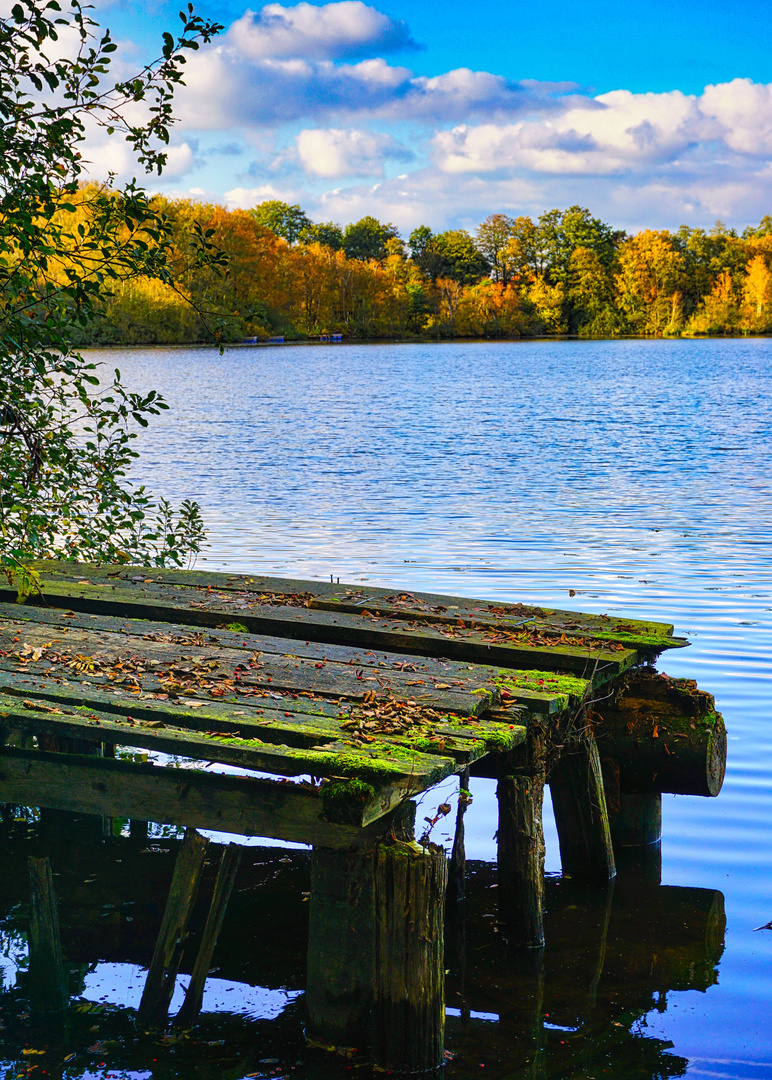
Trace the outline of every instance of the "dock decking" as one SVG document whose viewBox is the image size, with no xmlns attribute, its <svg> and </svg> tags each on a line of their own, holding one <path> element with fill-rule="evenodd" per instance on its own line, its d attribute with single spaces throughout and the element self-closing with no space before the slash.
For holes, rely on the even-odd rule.
<svg viewBox="0 0 772 1080">
<path fill-rule="evenodd" d="M 430 1067 L 441 1054 L 441 912 L 446 873 L 444 852 L 413 839 L 410 800 L 452 774 L 482 773 L 499 779 L 499 878 L 502 913 L 513 939 L 535 948 L 543 942 L 541 796 L 545 781 L 551 784 L 564 870 L 577 878 L 614 875 L 613 833 L 622 844 L 656 840 L 661 791 L 717 795 L 725 770 L 726 734 L 711 698 L 690 682 L 669 680 L 648 666 L 663 651 L 686 644 L 668 624 L 372 587 L 233 574 L 55 563 L 39 563 L 40 590 L 20 605 L 13 589 L 0 590 L 0 801 L 303 842 L 315 846 L 309 961 L 310 1034 L 320 1042 L 338 1045 L 370 1039 L 373 1057 L 382 1067 Z M 427 939 L 408 959 L 419 967 L 397 972 L 383 942 Z M 422 986 L 421 1003 L 404 1000 L 404 984 Z M 344 883 L 360 882 L 356 904 Z M 344 922 L 353 944 L 340 945 Z M 413 895 L 408 916 L 399 896 Z"/>
</svg>

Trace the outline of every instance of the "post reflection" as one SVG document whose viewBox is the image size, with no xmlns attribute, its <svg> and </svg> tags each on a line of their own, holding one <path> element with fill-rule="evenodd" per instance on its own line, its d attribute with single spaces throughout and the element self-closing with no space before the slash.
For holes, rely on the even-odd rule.
<svg viewBox="0 0 772 1080">
<path fill-rule="evenodd" d="M 657 1078 L 684 1075 L 689 1061 L 674 1052 L 672 1044 L 646 1033 L 646 1016 L 653 1011 L 665 1012 L 670 995 L 686 991 L 706 991 L 717 982 L 726 924 L 723 894 L 717 890 L 659 885 L 658 844 L 649 849 L 623 860 L 617 878 L 601 889 L 576 888 L 567 879 L 549 878 L 546 887 L 545 950 L 524 951 L 507 947 L 504 928 L 495 921 L 495 879 L 485 864 L 470 864 L 471 880 L 464 929 L 465 946 L 463 976 L 452 947 L 459 916 L 449 924 L 447 1000 L 449 1007 L 448 1045 L 455 1051 L 450 1075 L 467 1076 L 484 1066 L 487 1077 L 562 1077 Z"/>
<path fill-rule="evenodd" d="M 263 1058 L 294 1062 L 294 1074 L 310 1078 L 351 1075 L 349 1062 L 318 1058 L 305 1046 L 303 1001 L 308 925 L 309 854 L 303 851 L 246 847 L 212 962 L 213 975 L 234 999 L 274 993 L 283 1003 L 269 1018 L 256 1007 L 239 1017 L 224 1004 L 216 1015 L 206 1005 L 198 1023 L 208 1046 L 227 1050 L 227 1069 L 209 1060 L 203 1073 L 182 1042 L 149 1046 L 134 1022 L 136 1006 L 117 989 L 100 1014 L 79 1014 L 83 1001 L 99 1001 L 88 982 L 105 967 L 143 973 L 152 956 L 180 843 L 178 836 L 139 838 L 106 836 L 94 821 L 15 822 L 0 829 L 0 949 L 5 970 L 0 990 L 0 1040 L 8 1063 L 44 1038 L 61 1061 L 75 1053 L 87 1064 L 90 1046 L 111 1047 L 111 1068 L 147 1076 L 148 1063 L 163 1053 L 168 1058 L 150 1074 L 215 1078 L 259 1074 Z M 501 1080 L 554 1078 L 640 1080 L 684 1075 L 689 1063 L 671 1044 L 647 1032 L 646 1015 L 666 1010 L 673 996 L 685 991 L 707 992 L 716 982 L 725 931 L 724 898 L 717 890 L 660 885 L 657 844 L 623 859 L 616 879 L 605 889 L 577 888 L 568 879 L 549 877 L 546 890 L 545 949 L 511 949 L 497 915 L 495 865 L 468 862 L 466 901 L 449 904 L 445 950 L 448 1060 L 444 1074 L 451 1080 L 483 1075 Z M 65 1025 L 35 1014 L 26 967 L 30 857 L 49 857 L 57 896 L 62 948 L 73 1002 Z M 180 973 L 189 974 L 206 912 L 203 908 L 191 918 L 191 946 L 183 951 Z M 216 873 L 220 847 L 213 843 L 204 876 Z"/>
</svg>

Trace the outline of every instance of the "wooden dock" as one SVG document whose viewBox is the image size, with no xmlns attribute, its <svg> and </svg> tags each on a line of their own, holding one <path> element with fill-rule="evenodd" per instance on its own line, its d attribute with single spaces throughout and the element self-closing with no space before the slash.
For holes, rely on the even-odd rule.
<svg viewBox="0 0 772 1080">
<path fill-rule="evenodd" d="M 726 733 L 712 699 L 688 680 L 671 680 L 650 666 L 661 652 L 687 644 L 667 624 L 354 585 L 231 574 L 58 563 L 39 564 L 40 591 L 19 605 L 13 589 L 0 590 L 0 802 L 129 819 L 134 830 L 149 821 L 313 844 L 307 1000 L 309 1038 L 322 1045 L 369 1047 L 370 1058 L 385 1069 L 431 1069 L 443 1060 L 442 926 L 448 869 L 445 852 L 431 842 L 431 819 L 451 810 L 443 804 L 414 838 L 415 797 L 453 774 L 460 776 L 461 812 L 470 773 L 498 778 L 499 906 L 509 940 L 531 949 L 543 945 L 543 841 L 540 808 L 545 781 L 551 787 L 564 871 L 576 880 L 608 880 L 615 872 L 614 848 L 659 840 L 661 792 L 718 795 L 726 766 Z M 456 845 L 450 874 L 453 896 L 463 895 L 463 847 Z"/>
</svg>

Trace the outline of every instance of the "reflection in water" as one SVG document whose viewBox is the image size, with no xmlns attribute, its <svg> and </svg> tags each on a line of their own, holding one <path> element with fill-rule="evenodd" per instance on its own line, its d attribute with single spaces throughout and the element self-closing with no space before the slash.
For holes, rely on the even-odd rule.
<svg viewBox="0 0 772 1080">
<path fill-rule="evenodd" d="M 229 1078 L 287 1075 L 313 1077 L 350 1075 L 350 1063 L 328 1059 L 306 1049 L 302 1031 L 309 878 L 308 852 L 247 847 L 215 955 L 202 1016 L 192 1033 L 152 1037 L 136 1028 L 135 1011 L 159 927 L 180 841 L 173 837 L 145 841 L 100 836 L 102 821 L 48 812 L 37 822 L 18 821 L 4 827 L 0 839 L 3 880 L 0 916 L 2 1058 L 12 1075 L 30 1076 L 27 1050 L 44 1048 L 47 1075 Z M 673 1044 L 646 1032 L 646 1014 L 666 1011 L 670 994 L 707 990 L 716 983 L 725 929 L 723 895 L 714 889 L 659 886 L 656 849 L 643 864 L 624 866 L 615 882 L 603 890 L 578 890 L 566 879 L 548 878 L 545 951 L 510 952 L 496 921 L 495 869 L 485 862 L 468 863 L 467 900 L 449 910 L 446 943 L 449 1080 L 484 1074 L 495 1077 L 574 1077 L 653 1078 L 684 1075 L 688 1061 L 670 1052 Z M 27 859 L 30 854 L 50 856 L 58 898 L 62 938 L 74 1002 L 59 1025 L 31 1016 L 26 971 Z M 194 919 L 173 1009 L 181 1002 L 205 915 L 203 902 Z M 214 877 L 218 852 L 211 847 L 207 874 Z"/>
<path fill-rule="evenodd" d="M 723 951 L 725 922 L 723 894 L 715 890 L 660 886 L 628 865 L 606 889 L 578 890 L 561 878 L 548 878 L 545 952 L 534 951 L 530 956 L 508 951 L 498 937 L 490 894 L 495 885 L 488 864 L 471 864 L 464 958 L 454 956 L 452 939 L 447 960 L 452 965 L 447 987 L 447 1003 L 458 1008 L 459 1021 L 451 1022 L 449 1043 L 459 1048 L 453 1067 L 484 1064 L 487 1075 L 501 1078 L 519 1075 L 542 1077 L 585 1075 L 652 1077 L 683 1075 L 689 1062 L 669 1052 L 673 1043 L 646 1034 L 646 1014 L 667 1009 L 668 994 L 690 990 L 704 992 L 717 982 L 717 966 Z M 484 1014 L 489 1022 L 474 1020 Z"/>
</svg>

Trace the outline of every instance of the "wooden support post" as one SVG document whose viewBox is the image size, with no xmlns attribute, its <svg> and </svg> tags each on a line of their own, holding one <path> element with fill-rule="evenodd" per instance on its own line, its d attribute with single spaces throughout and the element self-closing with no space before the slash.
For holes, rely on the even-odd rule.
<svg viewBox="0 0 772 1080">
<path fill-rule="evenodd" d="M 464 815 L 471 798 L 469 794 L 470 771 L 468 766 L 459 776 L 459 795 L 456 818 L 454 837 L 449 864 L 448 884 L 447 895 L 448 902 L 459 902 L 465 899 L 465 853 L 464 830 Z"/>
<path fill-rule="evenodd" d="M 176 861 L 168 899 L 138 1013 L 138 1024 L 145 1026 L 162 1026 L 166 1021 L 178 971 L 190 916 L 197 892 L 208 841 L 194 830 L 187 830 Z"/>
<path fill-rule="evenodd" d="M 341 852 L 317 848 L 313 849 L 307 989 L 308 1031 L 310 1042 L 326 1048 L 369 1048 L 374 1065 L 386 1070 L 417 1071 L 437 1068 L 443 1061 L 444 1012 L 443 919 L 448 864 L 444 852 L 409 842 L 381 843 L 367 850 Z"/>
<path fill-rule="evenodd" d="M 558 833 L 563 873 L 575 880 L 603 882 L 612 878 L 616 871 L 600 760 L 596 743 L 592 735 L 565 751 L 554 767 L 549 778 L 554 814 Z"/>
<path fill-rule="evenodd" d="M 660 792 L 621 793 L 620 788 L 620 771 L 618 763 L 609 759 L 602 759 L 602 767 L 616 868 L 627 876 L 632 874 L 647 882 L 658 884 L 661 880 L 662 801 Z"/>
<path fill-rule="evenodd" d="M 498 809 L 498 901 L 500 918 L 507 926 L 508 938 L 512 944 L 528 948 L 538 948 L 544 946 L 543 913 L 544 866 L 545 851 L 542 818 L 546 742 L 544 732 L 535 726 L 529 730 L 527 743 L 513 752 L 511 762 L 506 767 L 510 774 L 500 778 L 497 789 Z"/>
<path fill-rule="evenodd" d="M 129 822 L 129 835 L 131 840 L 143 843 L 146 843 L 148 839 L 148 831 L 149 823 L 144 820 L 131 818 Z"/>
<path fill-rule="evenodd" d="M 213 895 L 199 949 L 183 1004 L 174 1020 L 175 1026 L 183 1027 L 190 1026 L 200 1011 L 202 1003 L 205 984 L 215 946 L 221 929 L 241 858 L 241 851 L 238 845 L 230 844 L 223 850 L 214 889 Z"/>
<path fill-rule="evenodd" d="M 615 850 L 621 847 L 637 847 L 657 843 L 662 838 L 662 801 L 661 794 L 657 792 L 620 794 L 617 814 L 610 813 L 610 827 Z"/>
<path fill-rule="evenodd" d="M 312 1043 L 326 1047 L 349 1048 L 368 1046 L 370 1039 L 370 1019 L 374 1001 L 375 961 L 373 946 L 375 934 L 373 852 L 366 850 L 338 851 L 314 846 L 311 864 L 311 883 L 306 1001 L 309 1019 L 307 1032 Z"/>
<path fill-rule="evenodd" d="M 441 1066 L 444 1054 L 444 907 L 447 878 L 447 861 L 444 851 L 421 847 L 414 844 L 379 845 L 376 851 L 376 973 L 374 1061 L 380 1068 L 397 1071 L 429 1070 Z"/>
<path fill-rule="evenodd" d="M 68 1005 L 67 981 L 62 956 L 59 922 L 49 859 L 29 857 L 28 861 L 30 884 L 29 950 L 30 1001 L 33 1012 L 39 1013 L 53 1013 L 63 1011 Z"/>
</svg>

